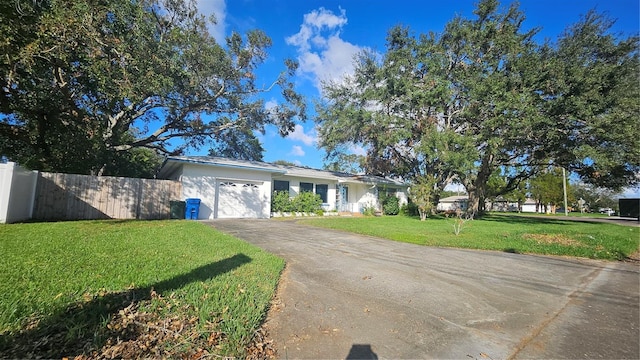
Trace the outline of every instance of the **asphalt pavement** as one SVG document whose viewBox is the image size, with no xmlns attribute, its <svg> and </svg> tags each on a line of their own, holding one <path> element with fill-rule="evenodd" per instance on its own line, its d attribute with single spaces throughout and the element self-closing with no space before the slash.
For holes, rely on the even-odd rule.
<svg viewBox="0 0 640 360">
<path fill-rule="evenodd" d="M 300 225 L 290 221 L 260 220 L 214 220 L 207 223 L 224 232 L 236 236 L 284 258 L 287 265 L 266 324 L 281 359 L 381 359 L 385 358 L 498 359 L 553 358 L 560 359 L 640 359 L 640 268 L 637 264 L 556 257 L 515 254 L 506 252 L 480 251 L 428 247 Z"/>
</svg>

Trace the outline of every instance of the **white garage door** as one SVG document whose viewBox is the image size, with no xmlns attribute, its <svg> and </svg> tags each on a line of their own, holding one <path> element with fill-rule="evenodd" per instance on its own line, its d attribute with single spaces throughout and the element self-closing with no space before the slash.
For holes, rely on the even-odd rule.
<svg viewBox="0 0 640 360">
<path fill-rule="evenodd" d="M 252 183 L 233 181 L 221 181 L 219 184 L 219 193 L 217 205 L 217 218 L 260 218 L 264 217 L 263 211 L 264 205 L 260 195 L 259 185 Z"/>
</svg>

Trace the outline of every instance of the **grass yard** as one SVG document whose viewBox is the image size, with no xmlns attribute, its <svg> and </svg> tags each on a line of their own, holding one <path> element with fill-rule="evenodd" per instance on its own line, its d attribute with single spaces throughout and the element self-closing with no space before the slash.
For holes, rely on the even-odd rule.
<svg viewBox="0 0 640 360">
<path fill-rule="evenodd" d="M 565 221 L 553 219 L 522 217 L 498 214 L 489 214 L 480 219 L 469 221 L 464 224 L 458 236 L 454 234 L 454 219 L 441 217 L 429 218 L 423 222 L 416 218 L 401 216 L 338 218 L 333 217 L 300 219 L 299 223 L 341 230 L 422 245 L 505 251 L 509 252 L 569 256 L 613 260 L 623 260 L 638 250 L 640 243 L 640 228 L 609 224 Z"/>
<path fill-rule="evenodd" d="M 184 221 L 117 221 L 113 220 L 0 225 L 0 358 L 54 358 L 82 356 L 99 357 L 216 357 L 223 356 L 244 357 L 265 316 L 284 265 L 283 260 L 248 244 L 200 223 Z"/>
</svg>

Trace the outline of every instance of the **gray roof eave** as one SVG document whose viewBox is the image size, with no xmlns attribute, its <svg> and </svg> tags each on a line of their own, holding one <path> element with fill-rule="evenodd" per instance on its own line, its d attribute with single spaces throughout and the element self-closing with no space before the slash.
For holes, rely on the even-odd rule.
<svg viewBox="0 0 640 360">
<path fill-rule="evenodd" d="M 285 174 L 287 171 L 273 167 L 257 166 L 259 165 L 254 166 L 245 164 L 239 164 L 214 162 L 205 160 L 201 160 L 192 158 L 183 158 L 169 157 L 165 162 L 189 163 L 194 164 L 213 166 L 240 169 L 258 171 L 271 173 L 278 174 Z"/>
</svg>

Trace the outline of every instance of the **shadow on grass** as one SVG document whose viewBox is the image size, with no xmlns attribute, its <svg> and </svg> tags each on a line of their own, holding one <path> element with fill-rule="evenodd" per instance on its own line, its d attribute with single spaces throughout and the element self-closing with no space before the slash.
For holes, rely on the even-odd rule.
<svg viewBox="0 0 640 360">
<path fill-rule="evenodd" d="M 573 220 L 557 219 L 532 215 L 531 216 L 523 215 L 518 215 L 511 213 L 503 213 L 499 214 L 493 213 L 487 213 L 483 214 L 478 214 L 474 220 L 480 220 L 505 223 L 526 225 L 543 224 L 567 224 Z M 457 218 L 456 214 L 450 214 L 438 213 L 429 215 L 426 220 L 448 220 Z M 408 215 L 404 216 L 416 220 L 420 220 L 420 216 Z"/>
<path fill-rule="evenodd" d="M 570 224 L 572 220 L 555 219 L 532 216 L 520 215 L 510 215 L 506 214 L 502 215 L 490 214 L 485 214 L 478 218 L 480 220 L 498 222 L 514 224 L 527 225 L 539 225 L 544 224 L 563 225 Z"/>
<path fill-rule="evenodd" d="M 237 254 L 223 260 L 196 268 L 189 272 L 151 285 L 147 287 L 130 289 L 116 293 L 109 293 L 102 296 L 97 296 L 87 302 L 73 303 L 66 308 L 34 324 L 27 325 L 23 330 L 16 334 L 0 336 L 0 358 L 54 358 L 73 357 L 103 346 L 108 336 L 108 330 L 105 325 L 111 316 L 135 302 L 150 300 L 152 290 L 160 294 L 178 289 L 190 283 L 208 280 L 251 262 L 251 258 L 243 254 Z"/>
<path fill-rule="evenodd" d="M 77 220 L 71 219 L 28 219 L 17 223 L 21 223 L 27 224 L 48 223 L 77 223 L 79 222 L 96 223 L 112 225 L 119 225 L 133 223 L 160 222 L 170 220 L 168 219 L 147 219 L 143 220 L 137 219 L 121 219 L 103 218 L 98 219 L 81 219 Z M 173 220 L 181 220 L 179 219 L 170 219 Z"/>
</svg>

